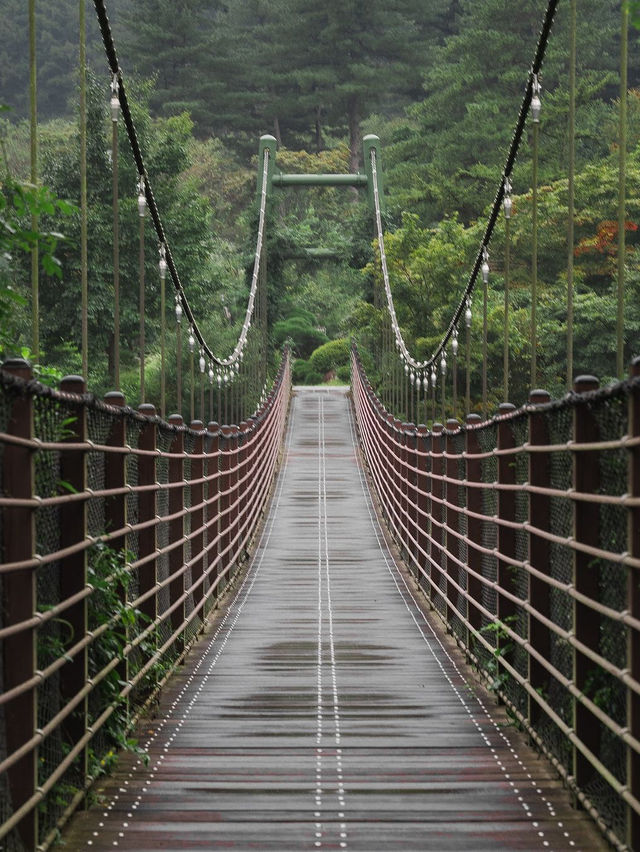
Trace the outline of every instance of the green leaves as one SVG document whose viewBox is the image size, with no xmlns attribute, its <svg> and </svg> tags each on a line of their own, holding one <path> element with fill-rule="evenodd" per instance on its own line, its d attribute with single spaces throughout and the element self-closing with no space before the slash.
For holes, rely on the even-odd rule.
<svg viewBox="0 0 640 852">
<path fill-rule="evenodd" d="M 630 22 L 636 29 L 640 29 L 640 0 L 626 0 L 625 6 L 628 10 L 629 14 Z"/>
</svg>

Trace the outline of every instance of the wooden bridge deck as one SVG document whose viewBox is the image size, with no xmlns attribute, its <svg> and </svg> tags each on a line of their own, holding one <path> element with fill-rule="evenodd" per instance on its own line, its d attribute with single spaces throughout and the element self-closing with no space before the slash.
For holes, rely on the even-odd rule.
<svg viewBox="0 0 640 852">
<path fill-rule="evenodd" d="M 149 756 L 148 765 L 134 757 L 123 758 L 115 775 L 103 783 L 99 803 L 76 817 L 65 837 L 66 849 L 240 849 L 279 850 L 332 849 L 375 850 L 603 849 L 607 846 L 582 813 L 571 808 L 568 796 L 547 766 L 504 721 L 492 698 L 470 680 L 456 649 L 431 626 L 386 546 L 366 488 L 355 445 L 348 401 L 340 391 L 298 392 L 293 404 L 286 456 L 260 546 L 235 599 L 164 694 L 159 716 L 143 726 L 140 742 Z"/>
</svg>

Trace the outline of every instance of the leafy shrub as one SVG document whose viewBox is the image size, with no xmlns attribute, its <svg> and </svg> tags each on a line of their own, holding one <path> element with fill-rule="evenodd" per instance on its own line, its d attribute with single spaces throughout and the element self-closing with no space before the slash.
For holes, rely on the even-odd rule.
<svg viewBox="0 0 640 852">
<path fill-rule="evenodd" d="M 337 378 L 341 381 L 346 383 L 350 383 L 351 375 L 350 366 L 346 365 L 338 368 L 337 371 Z"/>
<path fill-rule="evenodd" d="M 348 339 L 344 338 L 327 342 L 314 351 L 309 359 L 309 364 L 311 368 L 323 375 L 332 370 L 336 370 L 340 367 L 348 365 L 350 360 L 350 345 Z"/>
<path fill-rule="evenodd" d="M 323 376 L 318 372 L 313 370 L 309 370 L 306 375 L 304 384 L 312 386 L 315 385 L 319 385 L 323 383 Z"/>
<path fill-rule="evenodd" d="M 306 378 L 309 368 L 308 362 L 303 359 L 296 359 L 293 364 L 292 377 L 293 384 L 305 384 Z"/>
<path fill-rule="evenodd" d="M 328 340 L 327 335 L 313 326 L 313 318 L 309 320 L 312 315 L 305 311 L 303 315 L 297 314 L 276 322 L 273 328 L 273 338 L 278 349 L 288 340 L 293 341 L 294 351 L 302 358 L 306 359 L 318 347 Z"/>
</svg>

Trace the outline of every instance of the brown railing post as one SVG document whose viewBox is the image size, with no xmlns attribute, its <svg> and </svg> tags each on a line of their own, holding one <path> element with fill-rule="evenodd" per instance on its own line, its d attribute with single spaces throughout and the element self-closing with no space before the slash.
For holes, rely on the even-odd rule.
<svg viewBox="0 0 640 852">
<path fill-rule="evenodd" d="M 597 450 L 573 453 L 573 488 L 579 492 L 597 494 L 600 486 L 600 474 L 599 455 Z M 576 501 L 574 505 L 574 537 L 577 542 L 598 547 L 600 538 L 600 510 L 596 503 Z M 594 566 L 592 556 L 574 550 L 573 561 L 573 581 L 575 590 L 594 600 L 599 600 L 598 567 Z M 577 640 L 595 651 L 599 651 L 599 616 L 592 608 L 576 599 L 574 603 L 574 632 Z M 574 729 L 579 739 L 595 754 L 599 754 L 600 726 L 586 707 L 574 698 Z M 574 410 L 574 439 L 576 443 L 598 441 L 600 436 L 597 423 L 585 404 L 577 404 Z M 573 656 L 574 683 L 581 692 L 585 692 L 593 662 L 574 647 Z M 585 789 L 593 776 L 594 770 L 581 752 L 574 747 L 573 752 L 574 775 L 579 788 Z M 596 390 L 600 384 L 594 376 L 579 376 L 574 383 L 574 392 L 581 394 Z"/>
<path fill-rule="evenodd" d="M 221 452 L 220 459 L 220 496 L 219 500 L 220 556 L 220 562 L 218 571 L 224 578 L 224 587 L 229 583 L 230 561 L 229 545 L 230 541 L 230 516 L 229 512 L 230 502 L 230 477 L 229 470 L 232 463 L 232 452 L 231 448 L 233 427 L 228 425 L 223 425 L 221 430 L 220 447 Z"/>
<path fill-rule="evenodd" d="M 207 506 L 206 510 L 207 532 L 207 546 L 208 550 L 207 563 L 207 569 L 214 565 L 209 574 L 209 588 L 215 585 L 219 570 L 217 562 L 220 551 L 220 543 L 218 537 L 220 528 L 219 517 L 220 484 L 219 467 L 219 444 L 220 430 L 217 422 L 212 421 L 207 425 L 208 456 L 206 464 L 207 486 Z M 213 594 L 214 599 L 218 597 L 218 589 L 216 585 Z"/>
<path fill-rule="evenodd" d="M 238 563 L 237 536 L 239 512 L 238 478 L 239 474 L 238 466 L 239 458 L 239 428 L 234 423 L 229 442 L 230 457 L 229 482 L 230 495 L 229 506 L 229 539 L 230 549 L 229 553 L 230 577 L 234 575 Z"/>
<path fill-rule="evenodd" d="M 447 599 L 446 622 L 453 631 L 453 619 L 454 613 L 458 615 L 455 603 L 458 599 L 458 593 L 453 583 L 459 575 L 458 565 L 454 558 L 460 554 L 460 542 L 457 534 L 459 530 L 459 515 L 458 504 L 459 498 L 458 461 L 454 433 L 459 431 L 460 425 L 457 419 L 451 418 L 446 421 L 447 433 L 443 443 L 447 456 L 443 464 L 447 479 L 443 490 L 448 504 L 442 516 L 446 519 L 446 527 L 443 537 L 443 543 L 446 549 L 451 555 L 446 557 L 446 563 L 447 581 Z"/>
<path fill-rule="evenodd" d="M 37 667 L 36 650 L 37 640 L 35 628 L 30 628 L 5 638 L 3 642 L 3 684 L 5 693 L 33 677 Z M 31 568 L 2 574 L 3 606 L 3 626 L 8 627 L 31 619 L 36 611 L 36 572 Z M 35 554 L 35 513 L 33 507 L 6 506 L 3 513 L 4 560 L 8 563 L 32 559 Z M 3 492 L 5 496 L 28 500 L 34 497 L 34 459 L 30 448 L 8 443 L 3 447 Z M 33 737 L 37 727 L 37 691 L 34 687 L 11 700 L 5 708 L 6 744 L 8 754 L 14 753 Z M 38 751 L 34 748 L 14 764 L 7 772 L 13 813 L 17 811 L 35 792 L 38 785 Z M 33 439 L 33 403 L 30 394 L 20 394 L 13 398 L 7 433 L 23 439 Z M 38 815 L 35 807 L 18 824 L 16 831 L 25 849 L 35 849 L 38 841 Z M 28 363 L 22 359 L 5 361 L 2 369 L 9 374 L 28 381 L 32 379 L 32 372 Z"/>
<path fill-rule="evenodd" d="M 393 522 L 393 513 L 392 509 L 396 486 L 396 467 L 394 437 L 395 432 L 394 427 L 394 415 L 388 412 L 385 416 L 385 425 L 384 429 L 385 439 L 385 461 L 387 470 L 384 479 L 386 486 L 386 494 L 382 494 L 382 501 L 383 509 L 386 510 L 390 526 L 391 535 L 396 539 L 396 531 Z"/>
<path fill-rule="evenodd" d="M 63 549 L 85 540 L 87 532 L 87 502 L 83 500 L 66 502 L 60 505 L 60 545 Z M 65 557 L 60 561 L 60 599 L 65 600 L 84 590 L 87 582 L 87 550 L 82 550 Z M 60 689 L 63 702 L 67 703 L 84 688 L 88 675 L 88 651 L 84 648 L 64 664 L 60 672 Z M 65 488 L 77 493 L 85 493 L 87 485 L 87 461 L 86 452 L 82 450 L 62 451 L 60 461 L 60 476 Z M 88 725 L 88 700 L 86 696 L 63 724 L 62 733 L 65 743 L 71 747 L 82 738 Z M 70 634 L 76 642 L 85 636 L 88 630 L 87 615 L 87 603 L 86 598 L 67 609 L 64 617 L 69 626 Z M 85 405 L 78 405 L 76 417 L 67 425 L 66 442 L 79 443 L 87 440 L 87 419 Z M 60 391 L 67 394 L 81 395 L 86 392 L 86 382 L 81 376 L 66 376 L 60 383 Z M 81 778 L 83 783 L 88 773 L 88 753 L 86 747 L 79 762 Z"/>
<path fill-rule="evenodd" d="M 394 491 L 395 512 L 397 517 L 395 524 L 395 539 L 400 552 L 403 554 L 404 543 L 402 538 L 401 527 L 403 520 L 404 500 L 402 478 L 403 439 L 402 424 L 402 420 L 394 417 L 391 424 L 392 430 L 392 448 L 393 458 L 394 480 L 395 484 Z"/>
<path fill-rule="evenodd" d="M 418 558 L 417 542 L 418 538 L 418 505 L 417 482 L 418 471 L 417 458 L 417 427 L 411 424 L 406 434 L 408 491 L 407 489 L 408 515 L 408 564 L 411 571 L 415 574 Z"/>
<path fill-rule="evenodd" d="M 138 556 L 140 560 L 154 556 L 140 566 L 138 574 L 140 595 L 144 594 L 155 587 L 157 580 L 157 561 L 155 555 L 157 548 L 157 525 L 154 524 L 139 531 L 138 538 Z M 152 420 L 156 415 L 156 408 L 152 405 L 147 403 L 139 405 L 138 412 L 149 419 L 144 425 L 138 438 L 138 449 L 150 453 L 155 453 L 157 446 L 157 432 L 156 423 Z M 154 489 L 138 493 L 138 519 L 140 523 L 155 520 L 157 512 L 157 493 Z M 156 486 L 156 455 L 140 455 L 138 459 L 138 486 Z M 155 621 L 157 614 L 157 594 L 154 594 L 141 603 L 140 610 L 149 622 Z"/>
<path fill-rule="evenodd" d="M 123 488 L 126 482 L 126 456 L 122 453 L 107 453 L 105 457 L 105 489 Z M 105 521 L 108 532 L 125 528 L 126 522 L 126 498 L 124 494 L 108 497 L 105 502 Z M 113 418 L 110 431 L 106 442 L 108 446 L 121 448 L 125 446 L 126 440 L 126 422 L 124 417 Z M 111 391 L 104 396 L 104 403 L 117 408 L 123 408 L 125 404 L 125 397 L 120 391 Z M 125 539 L 124 535 L 110 542 L 110 547 L 115 550 L 125 550 Z"/>
<path fill-rule="evenodd" d="M 545 533 L 550 530 L 551 516 L 550 497 L 532 492 L 529 496 L 529 526 Z M 530 530 L 529 537 L 529 562 L 532 567 L 546 575 L 550 574 L 551 547 L 548 540 Z M 544 617 L 550 617 L 550 588 L 548 583 L 532 574 L 528 576 L 529 602 L 533 610 Z M 529 453 L 529 481 L 532 486 L 549 488 L 551 484 L 551 457 L 549 453 Z M 530 613 L 528 630 L 530 644 L 545 660 L 550 660 L 551 649 L 549 629 Z M 549 444 L 548 422 L 545 413 L 532 408 L 529 412 L 529 444 L 544 446 Z M 549 679 L 547 671 L 530 653 L 528 659 L 528 671 L 529 681 L 533 689 L 547 696 Z M 539 406 L 551 401 L 549 393 L 540 389 L 530 391 L 529 399 L 530 405 Z M 540 716 L 540 707 L 529 694 L 528 701 L 528 718 L 534 729 Z"/>
<path fill-rule="evenodd" d="M 482 615 L 476 604 L 482 603 L 482 584 L 478 577 L 468 572 L 467 578 L 468 608 L 468 620 L 470 628 L 467 638 L 467 646 L 471 651 L 473 644 L 473 633 L 480 631 L 482 624 Z M 482 555 L 472 544 L 482 542 L 482 518 L 468 516 L 467 531 L 467 562 L 469 569 L 478 575 L 482 575 Z M 469 483 L 482 482 L 482 464 L 480 459 L 468 457 L 477 455 L 480 451 L 479 443 L 476 430 L 469 427 L 466 432 L 466 451 L 468 455 L 466 465 L 466 478 Z M 481 516 L 483 512 L 482 489 L 475 487 L 467 487 L 467 510 Z M 472 427 L 482 422 L 481 416 L 475 413 L 466 415 L 466 425 Z"/>
<path fill-rule="evenodd" d="M 411 563 L 409 503 L 409 431 L 410 425 L 407 421 L 400 424 L 398 436 L 401 445 L 400 454 L 401 516 L 401 523 L 404 528 L 404 532 L 401 532 L 401 538 L 402 544 L 401 553 L 405 562 Z"/>
<path fill-rule="evenodd" d="M 629 553 L 636 559 L 640 558 L 640 505 L 630 508 L 628 520 Z M 635 619 L 640 619 L 640 578 L 638 569 L 629 567 L 628 572 L 628 604 L 631 616 Z M 640 682 L 640 632 L 629 626 L 629 646 L 628 663 L 632 679 L 636 683 Z M 636 800 L 640 800 L 640 756 L 632 747 L 627 746 L 628 761 L 627 774 L 630 791 Z M 627 701 L 628 729 L 636 741 L 640 739 L 640 696 L 633 690 L 629 689 Z M 629 435 L 633 438 L 640 439 L 640 386 L 636 385 L 631 390 L 629 397 Z M 636 499 L 640 496 L 640 445 L 630 449 L 629 464 L 629 494 Z M 633 849 L 640 849 L 640 817 L 633 808 L 628 808 L 628 848 Z M 640 378 L 640 357 L 636 357 L 631 364 L 631 377 Z"/>
<path fill-rule="evenodd" d="M 442 590 L 442 577 L 446 563 L 443 557 L 444 531 L 442 525 L 446 516 L 442 502 L 444 495 L 444 484 L 441 478 L 444 474 L 444 453 L 445 442 L 443 434 L 443 424 L 435 422 L 432 427 L 432 473 L 431 492 L 432 496 L 431 507 L 431 549 L 430 574 L 432 581 L 430 588 L 430 598 L 433 604 L 437 603 L 442 594 L 434 591 L 434 585 L 437 590 Z M 442 615 L 446 615 L 446 602 L 441 602 L 438 608 Z"/>
<path fill-rule="evenodd" d="M 416 571 L 416 577 L 420 587 L 424 590 L 424 572 L 427 564 L 428 540 L 428 501 L 427 492 L 428 488 L 427 465 L 427 440 L 428 430 L 426 425 L 422 424 L 417 427 L 416 447 L 417 489 L 417 547 L 416 556 L 417 560 Z"/>
<path fill-rule="evenodd" d="M 498 580 L 497 615 L 502 624 L 508 625 L 516 611 L 514 602 L 502 594 L 503 590 L 509 593 L 515 593 L 515 585 L 510 563 L 502 557 L 516 558 L 516 536 L 514 528 L 497 523 L 497 545 L 498 553 L 497 574 Z M 503 417 L 516 408 L 512 403 L 501 403 L 497 412 L 501 417 L 498 422 L 498 450 L 512 449 L 516 447 L 511 421 Z M 498 519 L 515 523 L 516 515 L 516 497 L 514 491 L 498 489 Z M 516 475 L 515 454 L 500 454 L 498 458 L 498 484 L 514 485 L 517 479 Z M 498 649 L 501 642 L 501 631 L 497 633 Z M 510 644 L 507 638 L 505 643 Z"/>
<path fill-rule="evenodd" d="M 239 426 L 238 445 L 238 486 L 237 491 L 240 504 L 239 504 L 237 525 L 239 538 L 238 544 L 239 546 L 242 536 L 241 532 L 246 514 L 250 510 L 251 504 L 251 494 L 249 493 L 247 484 L 240 485 L 241 480 L 247 475 L 247 460 L 248 456 L 247 443 L 253 430 L 253 425 L 252 421 L 242 421 Z M 238 551 L 238 564 L 244 561 L 247 555 L 247 547 L 246 543 L 243 549 Z"/>
<path fill-rule="evenodd" d="M 196 480 L 202 480 L 204 473 L 204 426 L 201 420 L 193 420 L 190 425 L 191 430 L 197 433 L 193 446 L 191 462 L 191 502 L 191 531 L 193 535 L 191 539 L 191 556 L 193 561 L 191 571 L 191 581 L 194 588 L 193 595 L 193 604 L 196 609 L 203 597 L 203 585 L 196 586 L 204 571 L 204 483 Z M 200 617 L 204 620 L 204 612 Z"/>
<path fill-rule="evenodd" d="M 170 516 L 183 511 L 184 507 L 184 424 L 182 416 L 178 414 L 172 414 L 168 419 L 169 424 L 176 428 L 169 452 L 177 457 L 168 459 L 168 479 L 170 487 L 168 501 L 168 511 Z M 172 608 L 183 595 L 185 587 L 184 564 L 184 515 L 169 520 L 169 544 L 171 548 L 169 555 L 169 575 L 179 574 L 169 583 L 169 601 Z M 171 613 L 170 620 L 172 633 L 177 631 L 184 623 L 185 605 L 183 600 Z M 184 637 L 177 639 L 175 647 L 179 654 L 184 646 Z"/>
<path fill-rule="evenodd" d="M 106 453 L 104 460 L 104 487 L 108 489 L 113 488 L 124 488 L 127 481 L 127 458 L 125 453 Z M 127 499 L 124 493 L 107 497 L 104 506 L 104 519 L 107 532 L 124 529 L 127 522 Z M 123 416 L 113 418 L 106 443 L 110 447 L 125 447 L 127 440 L 127 422 Z M 125 404 L 124 394 L 119 391 L 111 391 L 104 396 L 104 401 L 115 408 L 124 408 Z M 122 553 L 123 562 L 127 544 L 126 535 L 123 534 L 109 541 L 109 547 L 113 550 Z M 118 667 L 118 673 L 123 681 L 129 680 L 129 659 L 122 659 Z M 123 604 L 127 604 L 127 590 L 123 583 L 120 592 L 120 597 Z"/>
</svg>

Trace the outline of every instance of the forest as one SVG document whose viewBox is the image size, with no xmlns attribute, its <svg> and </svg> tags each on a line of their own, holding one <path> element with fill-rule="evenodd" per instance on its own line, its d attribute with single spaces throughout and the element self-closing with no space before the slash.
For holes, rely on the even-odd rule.
<svg viewBox="0 0 640 852">
<path fill-rule="evenodd" d="M 235 342 L 244 314 L 255 245 L 257 154 L 259 135 L 271 132 L 278 141 L 277 168 L 285 172 L 353 172 L 362 168 L 362 136 L 370 132 L 380 136 L 386 200 L 385 238 L 391 285 L 402 332 L 415 357 L 426 358 L 441 339 L 466 283 L 501 176 L 547 3 L 538 0 L 498 0 L 329 0 L 316 7 L 300 0 L 107 0 L 106 4 L 149 174 L 185 289 L 207 339 L 223 355 Z M 528 124 L 513 175 L 513 216 L 510 223 L 510 401 L 524 403 L 529 389 L 533 216 L 539 224 L 536 265 L 538 384 L 558 397 L 566 391 L 567 252 L 574 262 L 574 373 L 595 373 L 605 383 L 615 377 L 620 101 L 621 6 L 619 0 L 577 1 L 574 244 L 567 246 L 568 194 L 569 2 L 559 3 L 541 76 L 542 98 L 535 211 L 532 187 L 532 127 Z M 79 256 L 78 0 L 36 4 L 39 184 L 30 185 L 28 5 L 21 0 L 5 0 L 0 10 L 0 346 L 4 355 L 31 355 L 30 246 L 40 244 L 40 377 L 80 372 Z M 344 381 L 348 376 L 348 340 L 355 335 L 364 352 L 375 350 L 383 323 L 378 262 L 371 209 L 354 190 L 316 188 L 281 190 L 268 213 L 267 244 L 271 343 L 274 350 L 288 340 L 294 344 L 296 382 L 316 383 L 332 370 Z M 113 387 L 112 170 L 109 71 L 92 6 L 87 4 L 89 262 L 89 388 L 98 395 Z M 628 33 L 625 241 L 625 360 L 639 354 L 640 310 L 640 83 L 637 28 Z M 136 172 L 122 123 L 119 132 L 121 386 L 131 403 L 138 398 L 138 241 Z M 500 220 L 493 237 L 487 319 L 489 403 L 494 409 L 502 400 L 505 226 Z M 146 271 L 147 398 L 154 403 L 158 393 L 160 308 L 156 249 L 149 231 Z M 473 407 L 479 407 L 482 347 L 471 347 Z M 475 341 L 483 320 L 475 300 L 471 332 Z M 33 212 L 39 213 L 39 235 L 28 224 Z M 171 301 L 166 322 L 175 324 Z"/>
</svg>

